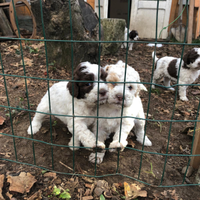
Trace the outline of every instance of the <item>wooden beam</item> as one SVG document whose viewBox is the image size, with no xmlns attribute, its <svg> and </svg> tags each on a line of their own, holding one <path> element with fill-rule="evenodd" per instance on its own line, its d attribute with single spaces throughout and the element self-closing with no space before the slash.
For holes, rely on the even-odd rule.
<svg viewBox="0 0 200 200">
<path fill-rule="evenodd" d="M 2 8 L 0 8 L 0 28 L 4 36 L 8 36 L 13 35 L 13 33 L 12 29 L 10 25 L 10 23 L 5 14 Z"/>
<path fill-rule="evenodd" d="M 175 21 L 176 15 L 175 16 L 176 13 L 176 9 L 178 4 L 178 0 L 172 0 L 171 9 L 170 14 L 169 25 L 174 19 Z M 170 29 L 171 27 L 171 26 L 173 26 L 173 24 L 170 26 L 168 27 L 168 33 Z"/>
<path fill-rule="evenodd" d="M 197 21 L 196 28 L 195 39 L 197 39 L 197 38 L 200 34 L 200 7 L 198 8 Z"/>
<path fill-rule="evenodd" d="M 188 44 L 192 43 L 192 34 L 193 26 L 194 12 L 194 6 L 195 2 L 194 0 L 190 0 L 189 9 L 189 17 L 188 26 L 187 39 L 187 43 L 190 43 Z"/>
<path fill-rule="evenodd" d="M 195 135 L 193 146 L 192 156 L 193 155 L 200 154 L 200 144 L 199 146 L 200 142 L 200 122 L 197 122 L 196 130 Z M 191 160 L 190 164 L 194 169 L 198 169 L 200 165 L 200 156 L 195 156 L 197 157 L 192 157 Z M 199 115 L 198 120 L 200 120 L 200 116 Z"/>
</svg>

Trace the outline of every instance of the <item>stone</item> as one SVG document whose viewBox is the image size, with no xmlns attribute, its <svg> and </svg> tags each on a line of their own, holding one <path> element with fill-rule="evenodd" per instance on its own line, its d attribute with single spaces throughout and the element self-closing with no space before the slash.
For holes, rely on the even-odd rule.
<svg viewBox="0 0 200 200">
<path fill-rule="evenodd" d="M 101 24 L 103 28 L 103 37 L 104 41 L 123 41 L 124 39 L 124 32 L 126 24 L 126 21 L 123 19 L 118 19 L 108 18 L 104 18 L 106 19 L 101 19 Z M 118 51 L 121 46 L 121 43 L 103 43 L 102 46 L 102 55 L 115 55 Z"/>
<path fill-rule="evenodd" d="M 99 46 L 98 42 L 93 42 L 99 40 L 99 20 L 92 7 L 82 0 L 70 0 L 71 3 L 69 7 L 69 1 L 59 0 L 46 0 L 42 2 L 43 16 L 44 20 L 45 38 L 49 40 L 60 40 L 58 41 L 50 41 L 46 42 L 47 47 L 48 63 L 54 63 L 54 67 L 59 68 L 64 68 L 67 72 L 71 72 L 72 68 L 74 68 L 81 62 L 88 61 L 92 63 L 97 63 L 99 55 Z M 32 11 L 35 17 L 38 28 L 41 27 L 42 27 L 40 9 L 40 0 L 31 0 L 31 5 Z M 80 41 L 82 42 L 69 42 L 72 40 Z M 40 29 L 41 34 L 44 31 Z M 66 43 L 61 41 L 66 40 Z M 87 12 L 87 15 L 83 14 Z"/>
<path fill-rule="evenodd" d="M 94 189 L 94 193 L 96 196 L 100 196 L 103 192 L 104 190 L 99 187 L 97 187 Z"/>
</svg>

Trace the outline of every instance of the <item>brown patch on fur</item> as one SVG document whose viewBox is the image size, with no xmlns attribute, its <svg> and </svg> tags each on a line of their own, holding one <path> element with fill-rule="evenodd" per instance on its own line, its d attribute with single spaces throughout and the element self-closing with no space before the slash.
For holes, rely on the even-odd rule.
<svg viewBox="0 0 200 200">
<path fill-rule="evenodd" d="M 108 72 L 109 68 L 111 68 L 111 66 L 107 66 L 106 68 L 106 72 Z"/>
<path fill-rule="evenodd" d="M 79 81 L 83 80 L 88 82 L 73 82 L 69 81 L 68 85 L 67 83 L 67 87 L 69 90 L 70 94 L 78 99 L 85 98 L 85 94 L 90 92 L 93 88 L 93 82 L 90 81 L 94 81 L 94 74 L 86 72 L 81 72 L 87 67 L 85 66 L 81 66 L 81 64 L 80 63 L 74 71 L 74 81 Z"/>
<path fill-rule="evenodd" d="M 169 64 L 168 69 L 167 69 L 170 76 L 176 78 L 177 80 L 177 70 L 175 66 L 177 62 L 177 59 L 173 59 Z"/>
<path fill-rule="evenodd" d="M 108 74 L 107 78 L 106 79 L 107 82 L 120 82 L 120 80 L 117 74 L 116 74 L 112 72 L 113 73 Z M 117 83 L 112 83 L 114 84 L 111 83 L 106 84 L 108 85 L 108 87 L 112 89 L 113 88 L 114 88 Z"/>
<path fill-rule="evenodd" d="M 189 51 L 183 56 L 184 65 L 189 65 L 191 63 L 195 62 L 195 61 L 200 55 L 194 50 L 196 49 L 193 49 Z"/>
<path fill-rule="evenodd" d="M 106 80 L 108 73 L 103 70 L 103 68 L 101 68 L 101 74 L 100 78 L 104 81 L 106 81 Z"/>
</svg>

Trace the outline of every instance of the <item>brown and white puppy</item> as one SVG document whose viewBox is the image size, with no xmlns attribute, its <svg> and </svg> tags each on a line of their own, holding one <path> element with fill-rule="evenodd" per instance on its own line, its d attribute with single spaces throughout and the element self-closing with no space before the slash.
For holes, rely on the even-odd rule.
<svg viewBox="0 0 200 200">
<path fill-rule="evenodd" d="M 38 132 L 42 125 L 42 123 L 46 114 L 38 113 L 39 112 L 50 113 L 49 104 L 51 107 L 51 113 L 61 120 L 61 121 L 67 125 L 68 129 L 73 135 L 69 143 L 69 147 L 70 145 L 73 150 L 72 146 L 78 147 L 75 150 L 80 146 L 80 142 L 86 147 L 90 147 L 92 148 L 96 146 L 96 136 L 87 128 L 94 122 L 95 118 L 86 118 L 89 116 L 96 116 L 96 109 L 97 103 L 101 104 L 105 103 L 108 97 L 108 93 L 107 86 L 105 83 L 106 74 L 104 70 L 96 64 L 92 64 L 88 62 L 83 62 L 78 65 L 74 72 L 74 81 L 65 81 L 54 84 L 44 96 L 38 106 L 37 111 L 33 119 L 31 124 L 28 129 L 28 134 L 34 134 Z M 97 142 L 97 146 L 101 148 L 105 146 L 101 142 Z M 49 95 L 50 97 L 50 103 L 49 100 Z M 78 116 L 74 118 L 73 116 Z"/>
<path fill-rule="evenodd" d="M 139 39 L 138 32 L 135 30 L 129 30 L 129 34 L 128 32 L 127 34 L 128 29 L 125 27 L 124 37 L 124 41 L 128 41 L 127 40 L 127 35 L 128 33 L 128 40 L 131 41 L 135 41 Z M 133 43 L 128 43 L 129 50 L 132 50 L 133 46 Z M 125 42 L 121 45 L 121 48 L 126 48 L 127 47 L 127 43 Z"/>
<path fill-rule="evenodd" d="M 183 58 L 182 63 L 181 58 L 171 57 L 168 56 L 158 59 L 155 54 L 155 69 L 152 83 L 155 84 L 160 79 L 164 77 L 164 85 L 170 90 L 174 91 L 175 89 L 171 87 L 170 86 L 170 80 L 177 81 L 179 69 L 179 65 L 180 67 L 179 84 L 192 84 L 198 77 L 200 73 L 200 48 L 193 48 L 184 55 Z M 186 85 L 184 86 L 179 86 L 179 96 L 182 101 L 188 101 L 188 99 L 186 96 L 186 90 L 188 86 Z M 154 51 L 152 54 L 152 58 L 154 59 Z M 155 85 L 152 85 L 152 88 L 155 88 Z M 180 61 L 182 65 L 180 66 Z"/>
<path fill-rule="evenodd" d="M 127 143 L 127 138 L 130 132 L 133 128 L 139 143 L 143 144 L 143 140 L 145 146 L 150 146 L 153 144 L 145 134 L 144 125 L 145 127 L 145 117 L 142 102 L 139 96 L 139 92 L 146 89 L 144 85 L 140 83 L 140 78 L 138 72 L 134 70 L 131 66 L 127 65 L 122 61 L 119 61 L 115 64 L 105 66 L 105 70 L 108 74 L 106 79 L 108 87 L 108 98 L 107 102 L 99 107 L 99 114 L 98 127 L 98 141 L 104 142 L 108 136 L 112 133 L 114 133 L 113 140 L 109 145 L 110 151 L 112 151 L 120 147 L 122 151 L 126 147 Z M 103 151 L 97 154 L 97 163 L 102 163 L 105 151 Z M 95 162 L 96 154 L 92 153 L 89 158 L 90 162 Z M 97 134 L 97 124 L 95 124 L 93 128 L 93 132 Z M 125 84 L 123 84 L 124 80 L 125 79 Z M 123 108 L 123 113 L 121 112 Z M 125 76 L 126 74 L 126 80 Z"/>
</svg>

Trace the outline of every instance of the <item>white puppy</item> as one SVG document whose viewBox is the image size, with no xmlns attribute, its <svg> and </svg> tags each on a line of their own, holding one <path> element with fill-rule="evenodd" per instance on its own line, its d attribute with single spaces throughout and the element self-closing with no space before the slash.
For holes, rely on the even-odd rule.
<svg viewBox="0 0 200 200">
<path fill-rule="evenodd" d="M 74 71 L 74 84 L 72 81 L 66 82 L 60 82 L 55 84 L 50 88 L 49 93 L 50 91 L 51 113 L 53 114 L 66 115 L 68 116 L 55 116 L 67 125 L 68 129 L 73 135 L 69 143 L 69 146 L 73 146 L 73 136 L 74 138 L 74 146 L 79 147 L 81 142 L 85 147 L 90 147 L 92 148 L 96 146 L 96 136 L 87 128 L 94 122 L 94 118 L 85 118 L 85 116 L 96 116 L 96 109 L 98 97 L 99 95 L 99 104 L 105 103 L 108 97 L 107 86 L 104 82 L 107 75 L 103 69 L 98 67 L 98 65 L 87 62 L 84 62 L 79 64 L 77 68 Z M 28 129 L 28 134 L 34 134 L 39 131 L 42 125 L 45 115 L 46 114 L 36 113 L 33 119 L 31 124 Z M 42 112 L 49 113 L 49 96 L 47 92 L 41 100 L 37 108 L 37 111 Z M 105 145 L 97 141 L 97 146 L 101 148 Z M 100 81 L 99 84 L 99 93 L 98 90 L 98 82 L 93 82 L 98 80 L 98 76 Z M 84 116 L 82 117 L 74 117 L 74 125 L 73 122 L 73 116 Z M 74 100 L 74 114 L 73 111 L 73 98 Z"/>
<path fill-rule="evenodd" d="M 198 77 L 200 73 L 200 48 L 193 48 L 184 55 L 183 58 L 182 63 L 180 58 L 170 57 L 167 56 L 159 59 L 158 59 L 155 54 L 155 69 L 152 83 L 155 84 L 160 79 L 164 77 L 164 85 L 170 88 L 167 89 L 174 91 L 174 88 L 170 87 L 170 80 L 177 81 L 178 76 L 179 66 L 180 66 L 179 83 L 180 84 L 192 84 Z M 186 96 L 186 90 L 188 86 L 179 86 L 179 96 L 182 101 L 188 101 L 188 99 Z M 154 59 L 154 53 L 153 51 L 152 56 Z M 152 88 L 155 88 L 155 85 L 152 85 Z M 181 67 L 180 65 L 180 61 L 181 63 Z"/>
<path fill-rule="evenodd" d="M 128 30 L 125 26 L 124 37 L 124 41 L 128 41 L 127 40 L 127 34 L 128 34 L 128 40 L 130 41 L 134 41 L 135 39 L 135 41 L 139 39 L 138 32 L 135 30 L 130 31 L 129 29 L 129 34 L 126 32 L 128 32 Z M 133 43 L 128 43 L 129 50 L 132 50 L 133 46 Z M 121 45 L 121 48 L 126 48 L 127 47 L 127 43 L 125 42 Z"/>
<path fill-rule="evenodd" d="M 144 130 L 145 122 L 145 117 L 141 100 L 139 96 L 140 90 L 146 90 L 145 86 L 140 83 L 140 78 L 138 72 L 131 67 L 127 65 L 126 74 L 125 85 L 121 82 L 124 82 L 125 70 L 125 62 L 119 61 L 114 65 L 109 65 L 105 66 L 105 69 L 108 74 L 106 81 L 109 82 L 114 82 L 112 83 L 108 83 L 109 92 L 108 93 L 108 99 L 107 103 L 99 107 L 99 117 L 104 117 L 107 119 L 99 118 L 98 125 L 98 140 L 103 143 L 110 134 L 114 132 L 113 140 L 110 144 L 109 148 L 121 148 L 122 150 L 126 147 L 127 143 L 127 138 L 130 132 L 133 128 L 139 143 L 143 144 L 144 139 L 144 145 L 151 146 L 152 144 L 151 142 L 145 134 Z M 97 154 L 97 163 L 102 163 L 105 151 Z M 90 162 L 95 162 L 95 155 L 96 154 L 92 153 L 89 158 Z M 97 124 L 95 124 L 93 128 L 93 132 L 96 133 L 97 131 Z M 123 106 L 123 115 L 122 112 L 122 104 Z M 137 81 L 139 83 L 133 83 Z M 139 117 L 141 119 L 135 119 Z M 123 116 L 123 118 L 120 117 Z"/>
</svg>

